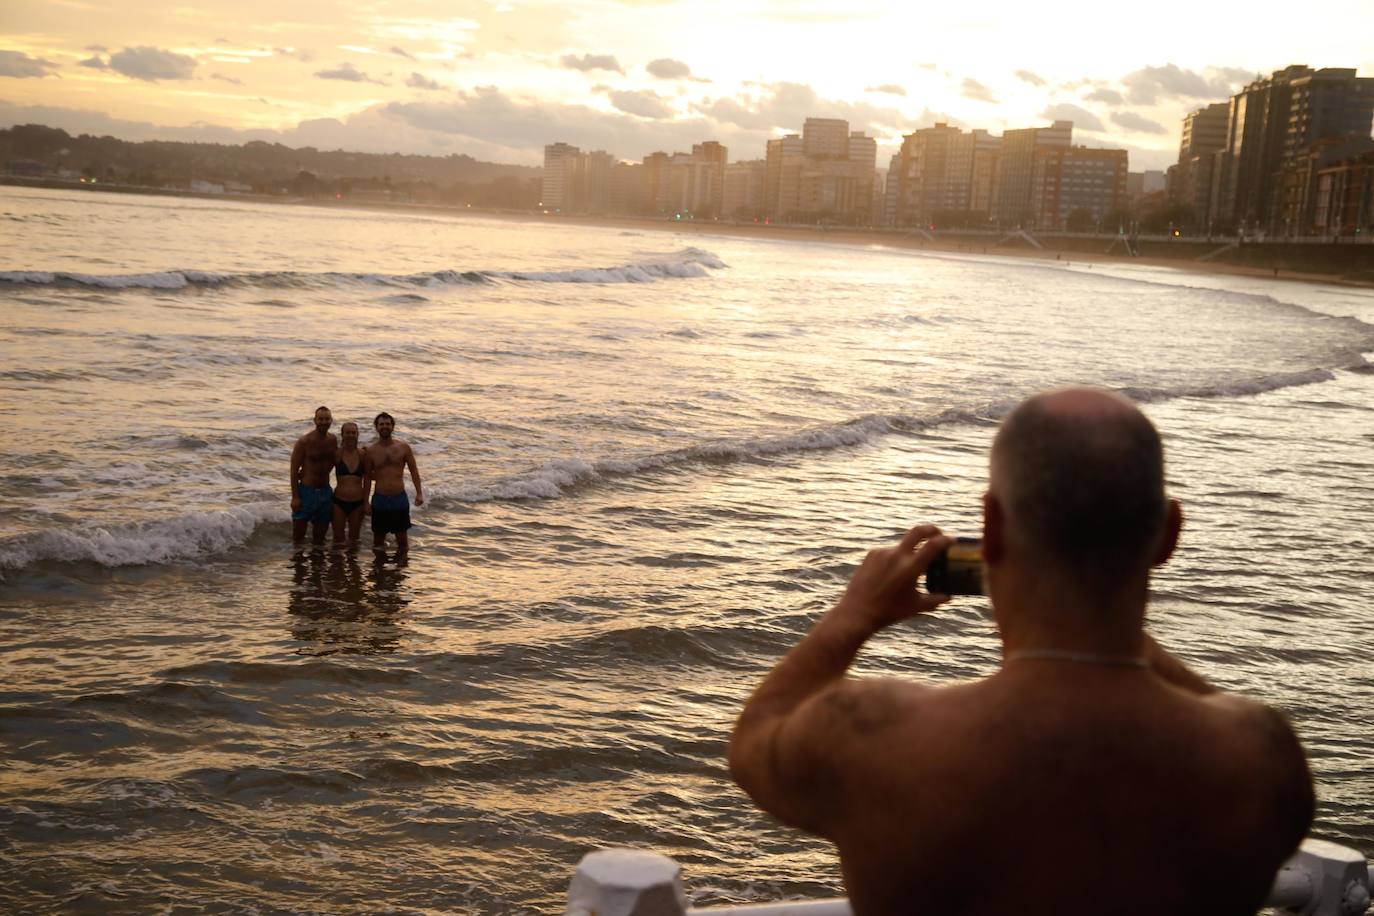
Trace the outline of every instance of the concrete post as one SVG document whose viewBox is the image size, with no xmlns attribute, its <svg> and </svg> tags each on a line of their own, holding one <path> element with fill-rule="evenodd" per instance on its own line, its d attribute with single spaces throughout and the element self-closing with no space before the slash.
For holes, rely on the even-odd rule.
<svg viewBox="0 0 1374 916">
<path fill-rule="evenodd" d="M 1281 907 L 1284 912 L 1301 916 L 1359 916 L 1368 908 L 1370 901 L 1368 867 L 1364 856 L 1355 850 L 1324 840 L 1309 838 L 1303 841 L 1298 851 L 1283 865 L 1276 877 L 1266 905 Z"/>
<path fill-rule="evenodd" d="M 680 866 L 669 857 L 646 851 L 627 849 L 609 849 L 587 853 L 579 864 L 569 889 L 567 916 L 684 916 L 687 908 L 680 877 Z"/>
</svg>

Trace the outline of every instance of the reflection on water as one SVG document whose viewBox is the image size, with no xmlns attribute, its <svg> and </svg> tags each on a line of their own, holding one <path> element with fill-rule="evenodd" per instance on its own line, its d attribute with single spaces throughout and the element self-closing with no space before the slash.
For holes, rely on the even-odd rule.
<svg viewBox="0 0 1374 916">
<path fill-rule="evenodd" d="M 405 586 L 408 558 L 402 555 L 373 554 L 365 567 L 355 551 L 315 549 L 295 551 L 290 560 L 292 579 L 287 602 L 291 635 L 299 644 L 296 654 L 321 657 L 337 654 L 382 654 L 396 651 L 403 631 L 400 620 L 410 602 Z"/>
</svg>

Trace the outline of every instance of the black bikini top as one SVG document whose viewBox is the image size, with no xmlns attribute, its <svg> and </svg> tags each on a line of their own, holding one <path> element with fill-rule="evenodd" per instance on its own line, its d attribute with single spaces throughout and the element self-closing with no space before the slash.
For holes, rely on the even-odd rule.
<svg viewBox="0 0 1374 916">
<path fill-rule="evenodd" d="M 360 460 L 357 470 L 350 470 L 342 459 L 337 459 L 335 470 L 337 477 L 348 476 L 356 476 L 360 477 L 364 476 L 362 460 Z"/>
</svg>

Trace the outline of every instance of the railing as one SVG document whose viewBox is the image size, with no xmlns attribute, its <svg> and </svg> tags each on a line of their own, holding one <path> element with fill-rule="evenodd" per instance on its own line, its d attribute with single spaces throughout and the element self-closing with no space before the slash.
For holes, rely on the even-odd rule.
<svg viewBox="0 0 1374 916">
<path fill-rule="evenodd" d="M 853 916 L 847 900 L 840 898 L 755 905 L 688 908 L 678 863 L 666 856 L 643 850 L 609 849 L 588 853 L 579 864 L 570 886 L 566 916 L 786 916 Z M 1277 873 L 1264 906 L 1301 916 L 1360 916 L 1370 904 L 1368 864 L 1361 852 L 1324 840 L 1308 838 Z"/>
</svg>

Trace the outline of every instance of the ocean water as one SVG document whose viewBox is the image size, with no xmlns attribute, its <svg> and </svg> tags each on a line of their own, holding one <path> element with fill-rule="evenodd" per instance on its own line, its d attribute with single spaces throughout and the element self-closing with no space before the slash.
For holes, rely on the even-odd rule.
<svg viewBox="0 0 1374 916">
<path fill-rule="evenodd" d="M 722 755 L 734 715 L 765 671 L 835 598 L 863 553 L 921 520 L 976 534 L 987 448 L 999 417 L 1025 394 L 1064 383 L 1109 386 L 1139 399 L 1165 436 L 1171 486 L 1188 516 L 1179 554 L 1157 575 L 1150 625 L 1163 642 L 1212 681 L 1272 703 L 1294 718 L 1319 785 L 1318 835 L 1374 853 L 1373 678 L 1366 635 L 1374 583 L 1374 290 L 1109 266 L 507 220 L 0 188 L 0 414 L 9 432 L 0 502 L 0 901 L 26 912 L 545 912 L 559 909 L 574 865 L 585 852 L 614 844 L 654 848 L 680 860 L 691 899 L 701 905 L 843 892 L 831 850 L 762 816 L 730 781 Z M 364 426 L 386 409 L 415 450 L 426 491 L 408 560 L 289 545 L 288 451 L 319 403 Z M 998 645 L 981 599 L 967 599 L 880 635 L 862 654 L 859 670 L 948 682 L 994 671 Z"/>
</svg>

